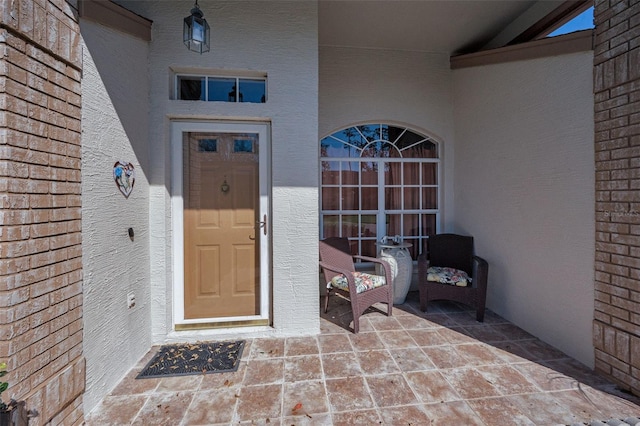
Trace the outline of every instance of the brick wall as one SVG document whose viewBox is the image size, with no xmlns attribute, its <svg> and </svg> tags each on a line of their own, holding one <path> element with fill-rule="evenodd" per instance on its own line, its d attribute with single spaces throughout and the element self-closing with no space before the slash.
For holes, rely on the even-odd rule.
<svg viewBox="0 0 640 426">
<path fill-rule="evenodd" d="M 0 360 L 7 362 L 10 374 L 5 377 L 11 385 L 3 396 L 27 401 L 27 408 L 40 413 L 29 424 L 79 424 L 83 421 L 82 399 L 85 383 L 82 335 L 81 166 L 80 86 L 81 70 L 81 51 L 77 11 L 65 0 L 0 0 Z"/>
<path fill-rule="evenodd" d="M 640 0 L 595 0 L 596 32 L 594 58 L 596 180 L 596 249 L 594 338 L 596 370 L 608 376 L 624 388 L 640 396 L 640 15 Z"/>
</svg>

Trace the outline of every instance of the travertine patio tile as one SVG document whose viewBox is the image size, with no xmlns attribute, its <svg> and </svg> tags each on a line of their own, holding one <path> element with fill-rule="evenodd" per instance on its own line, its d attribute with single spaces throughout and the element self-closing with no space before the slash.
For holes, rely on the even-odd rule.
<svg viewBox="0 0 640 426">
<path fill-rule="evenodd" d="M 380 376 L 370 376 L 366 377 L 366 381 L 370 389 L 375 402 L 378 407 L 386 407 L 418 403 L 417 399 L 407 382 L 401 374 L 391 374 Z"/>
<path fill-rule="evenodd" d="M 406 377 L 415 394 L 421 402 L 426 403 L 446 402 L 461 399 L 459 395 L 439 371 L 422 371 L 407 373 Z"/>
<path fill-rule="evenodd" d="M 492 344 L 492 350 L 497 353 L 499 357 L 508 363 L 520 363 L 526 361 L 532 357 L 518 342 L 512 341 L 507 341 L 503 342 L 497 342 Z"/>
<path fill-rule="evenodd" d="M 332 414 L 333 426 L 368 426 L 382 424 L 377 410 L 368 409 L 370 410 L 362 410 L 342 412 Z"/>
<path fill-rule="evenodd" d="M 292 383 L 287 383 L 284 385 L 283 408 L 283 414 L 290 416 L 302 416 L 325 413 L 329 412 L 327 397 L 323 381 L 308 381 Z"/>
<path fill-rule="evenodd" d="M 406 330 L 395 330 L 393 331 L 384 331 L 378 332 L 378 335 L 385 346 L 390 349 L 399 348 L 417 347 L 417 345 Z"/>
<path fill-rule="evenodd" d="M 400 322 L 393 316 L 389 317 L 385 316 L 371 316 L 368 318 L 370 323 L 376 331 L 401 330 L 403 328 Z"/>
<path fill-rule="evenodd" d="M 596 375 L 583 364 L 571 358 L 564 358 L 566 359 L 548 361 L 543 364 L 554 370 L 589 386 L 595 387 L 602 386 L 606 386 L 608 383 L 603 377 Z"/>
<path fill-rule="evenodd" d="M 284 379 L 284 359 L 280 358 L 281 359 L 260 359 L 248 361 L 244 378 L 243 385 L 248 386 L 260 384 L 283 383 Z"/>
<path fill-rule="evenodd" d="M 510 323 L 504 323 L 496 324 L 492 326 L 492 327 L 504 335 L 510 340 L 528 340 L 536 338 L 530 334 L 522 329 Z"/>
<path fill-rule="evenodd" d="M 207 374 L 203 376 L 200 386 L 200 390 L 204 390 L 220 388 L 236 388 L 242 385 L 247 366 L 247 361 L 240 361 L 238 368 L 235 372 L 215 373 Z"/>
<path fill-rule="evenodd" d="M 477 339 L 469 335 L 467 331 L 463 327 L 457 326 L 452 327 L 447 327 L 439 329 L 440 334 L 451 344 L 477 343 Z"/>
<path fill-rule="evenodd" d="M 526 340 L 518 342 L 525 350 L 533 356 L 532 360 L 539 361 L 547 361 L 561 359 L 566 359 L 568 358 L 566 354 L 548 344 L 536 339 L 537 340 Z"/>
<path fill-rule="evenodd" d="M 407 331 L 414 340 L 418 346 L 434 346 L 445 345 L 449 343 L 447 339 L 439 333 L 438 329 L 412 329 Z"/>
<path fill-rule="evenodd" d="M 315 336 L 304 336 L 302 337 L 292 337 L 286 338 L 285 345 L 285 356 L 310 355 L 319 353 L 318 343 Z"/>
<path fill-rule="evenodd" d="M 492 396 L 499 396 L 500 392 L 491 384 L 474 368 L 459 368 L 455 369 L 445 370 L 441 372 L 444 377 L 458 393 L 463 399 L 478 398 Z"/>
<path fill-rule="evenodd" d="M 116 396 L 119 395 L 124 395 L 147 394 L 155 391 L 158 385 L 162 379 L 158 378 L 153 378 L 137 379 L 135 378 L 141 370 L 140 368 L 133 368 L 112 391 L 110 395 Z"/>
<path fill-rule="evenodd" d="M 488 425 L 503 425 L 526 426 L 537 426 L 534 422 L 521 412 L 518 407 L 506 398 L 501 397 L 495 398 L 486 398 L 470 400 L 467 403 L 479 416 L 482 421 Z"/>
<path fill-rule="evenodd" d="M 426 370 L 435 369 L 435 365 L 431 361 L 420 348 L 414 347 L 416 348 L 395 349 L 390 351 L 390 352 L 401 371 L 406 372 Z"/>
<path fill-rule="evenodd" d="M 354 351 L 349 338 L 346 334 L 330 334 L 326 335 L 322 334 L 323 335 L 318 336 L 318 341 L 321 354 L 322 353 L 347 352 Z"/>
<path fill-rule="evenodd" d="M 352 334 L 348 336 L 352 344 L 356 351 L 362 351 L 376 349 L 381 349 L 385 348 L 377 333 L 373 332 L 361 332 L 357 334 Z"/>
<path fill-rule="evenodd" d="M 239 421 L 263 421 L 281 418 L 282 392 L 282 385 L 278 384 L 268 385 L 246 386 L 240 390 L 238 398 L 236 414 Z"/>
<path fill-rule="evenodd" d="M 406 304 L 395 307 L 392 319 L 374 308 L 363 315 L 360 334 L 350 332 L 351 315 L 349 302 L 334 297 L 329 314 L 322 314 L 320 336 L 247 339 L 238 371 L 158 379 L 134 379 L 158 349 L 150 350 L 86 419 L 86 426 L 145 424 L 188 425 L 339 425 L 478 425 L 491 426 L 514 425 L 566 425 L 572 422 L 600 421 L 640 416 L 638 398 L 627 395 L 583 365 L 487 311 L 484 323 L 475 323 L 475 312 L 453 303 L 430 303 L 427 315 L 419 311 L 417 294 L 410 294 Z"/>
<path fill-rule="evenodd" d="M 323 373 L 321 361 L 319 355 L 309 355 L 303 356 L 289 357 L 285 358 L 285 365 L 284 378 L 285 382 L 295 382 L 305 380 L 315 380 L 323 378 Z"/>
<path fill-rule="evenodd" d="M 375 406 L 370 394 L 365 384 L 363 377 L 350 377 L 352 378 L 331 379 L 327 379 L 325 383 L 332 412 L 359 410 L 372 408 Z"/>
<path fill-rule="evenodd" d="M 537 425 L 560 424 L 571 424 L 576 417 L 571 413 L 571 408 L 560 404 L 554 393 L 537 393 L 533 394 L 516 395 L 508 397 L 509 402 L 513 403 L 517 408 L 520 411 L 530 419 Z"/>
<path fill-rule="evenodd" d="M 173 425 L 180 424 L 185 414 L 186 410 L 194 396 L 195 392 L 161 392 L 149 396 L 144 406 L 142 407 L 134 421 L 129 424 L 136 425 Z"/>
<path fill-rule="evenodd" d="M 267 358 L 281 357 L 285 355 L 284 354 L 285 340 L 281 338 L 265 338 L 261 339 L 254 339 L 251 345 L 250 352 L 251 352 L 250 359 Z"/>
<path fill-rule="evenodd" d="M 492 326 L 479 323 L 475 323 L 477 324 L 464 326 L 464 328 L 468 335 L 478 340 L 487 343 L 494 342 L 506 341 L 510 339 L 502 333 L 496 328 Z"/>
<path fill-rule="evenodd" d="M 407 330 L 416 330 L 431 329 L 437 326 L 433 324 L 416 315 L 407 313 L 405 311 L 405 314 L 401 316 L 394 315 L 403 328 Z"/>
<path fill-rule="evenodd" d="M 362 374 L 361 368 L 356 358 L 352 353 L 334 353 L 332 354 L 325 354 L 321 355 L 324 373 L 326 378 L 335 378 L 348 377 Z"/>
<path fill-rule="evenodd" d="M 365 375 L 380 375 L 400 372 L 400 371 L 393 358 L 388 350 L 370 350 L 372 351 L 355 352 L 361 368 Z"/>
<path fill-rule="evenodd" d="M 517 370 L 508 365 L 487 365 L 476 367 L 477 371 L 503 395 L 507 395 L 538 392 L 539 388 L 531 382 Z"/>
<path fill-rule="evenodd" d="M 469 344 L 462 344 L 454 346 L 459 354 L 468 360 L 467 366 L 483 365 L 499 363 L 503 363 L 490 348 L 489 346 L 482 343 L 476 343 Z"/>
<path fill-rule="evenodd" d="M 282 421 L 281 425 L 292 426 L 290 425 L 301 426 L 332 426 L 333 424 L 331 414 L 327 413 L 321 414 L 305 414 L 294 416 L 285 416 Z M 268 426 L 272 425 L 271 421 Z"/>
<path fill-rule="evenodd" d="M 86 421 L 86 425 L 91 426 L 99 426 L 109 424 L 116 424 L 127 425 L 132 424 L 138 413 L 145 404 L 149 396 L 139 395 L 120 395 L 118 396 L 107 396 L 101 402 L 87 417 Z"/>
<path fill-rule="evenodd" d="M 383 424 L 386 425 L 430 425 L 430 419 L 421 406 L 413 405 L 408 406 L 384 408 L 380 410 Z"/>
<path fill-rule="evenodd" d="M 538 364 L 530 362 L 522 362 L 524 363 L 510 364 L 531 382 L 535 384 L 541 389 L 547 391 L 572 389 L 577 384 L 576 380 L 541 364 Z"/>
<path fill-rule="evenodd" d="M 466 326 L 470 326 L 479 324 L 483 324 L 476 321 L 475 312 L 467 311 L 462 312 L 453 312 L 446 314 L 453 320 L 454 320 L 457 325 Z"/>
<path fill-rule="evenodd" d="M 159 392 L 188 391 L 195 391 L 199 388 L 203 378 L 204 374 L 200 374 L 196 375 L 189 375 L 172 377 L 162 378 L 156 389 Z M 138 380 L 144 380 L 143 378 Z"/>
<path fill-rule="evenodd" d="M 463 367 L 467 365 L 467 359 L 460 354 L 459 354 L 454 345 L 445 345 L 447 346 L 425 347 L 421 348 L 423 351 L 437 368 L 444 369 Z"/>
<path fill-rule="evenodd" d="M 186 412 L 184 419 L 184 423 L 190 425 L 199 425 L 221 423 L 232 423 L 236 404 L 236 390 L 229 388 L 224 389 L 207 390 L 196 393 Z"/>
<path fill-rule="evenodd" d="M 422 405 L 424 410 L 430 420 L 432 425 L 453 425 L 476 426 L 488 426 L 483 422 L 482 422 L 475 411 L 464 401 L 454 401 L 448 402 Z M 489 422 L 489 426 L 493 426 Z M 503 426 L 501 425 L 494 425 L 497 426 Z"/>
</svg>

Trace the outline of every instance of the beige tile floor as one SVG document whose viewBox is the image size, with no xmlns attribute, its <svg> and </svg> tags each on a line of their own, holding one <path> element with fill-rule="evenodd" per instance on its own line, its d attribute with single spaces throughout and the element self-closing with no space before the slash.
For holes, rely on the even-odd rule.
<svg viewBox="0 0 640 426">
<path fill-rule="evenodd" d="M 419 312 L 416 294 L 410 293 L 406 303 L 395 307 L 391 318 L 374 309 L 363 316 L 358 335 L 349 332 L 350 310 L 346 301 L 334 297 L 328 314 L 322 314 L 320 335 L 299 337 L 247 339 L 245 349 L 237 372 L 154 379 L 134 379 L 155 352 L 155 347 L 126 375 L 118 386 L 87 416 L 86 425 L 216 425 L 239 424 L 276 425 L 561 425 L 584 424 L 640 416 L 639 400 L 626 394 L 576 361 L 488 311 L 484 323 L 476 323 L 473 313 L 458 305 L 445 302 L 431 305 L 427 314 Z"/>
</svg>

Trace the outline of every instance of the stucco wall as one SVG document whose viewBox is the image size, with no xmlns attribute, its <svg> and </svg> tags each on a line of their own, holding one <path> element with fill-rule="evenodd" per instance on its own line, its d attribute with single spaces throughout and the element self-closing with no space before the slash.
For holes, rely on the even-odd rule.
<svg viewBox="0 0 640 426">
<path fill-rule="evenodd" d="M 592 321 L 594 304 L 594 183 L 592 51 L 562 56 L 456 70 L 453 74 L 456 132 L 455 187 L 455 226 L 457 230 L 475 236 L 476 251 L 490 262 L 488 308 L 587 365 L 593 367 Z"/>
<path fill-rule="evenodd" d="M 84 403 L 86 413 L 121 379 L 123 374 L 150 348 L 149 234 L 148 225 L 149 203 L 149 187 L 146 175 L 149 167 L 148 148 L 148 95 L 147 68 L 148 44 L 143 41 L 83 20 L 81 26 L 84 68 L 82 82 L 82 228 L 84 276 L 84 310 L 85 354 L 87 362 L 87 379 Z M 116 161 L 127 161 L 135 166 L 135 185 L 129 197 L 125 198 L 117 188 L 113 178 L 113 166 Z M 135 293 L 136 304 L 132 309 L 127 306 L 127 293 Z M 130 227 L 135 231 L 133 240 L 129 238 L 128 231 Z"/>
<path fill-rule="evenodd" d="M 189 14 L 192 3 L 131 1 L 118 3 L 153 21 L 149 60 L 151 93 L 150 130 L 151 149 L 150 200 L 152 333 L 155 343 L 165 340 L 172 330 L 172 301 L 171 190 L 170 125 L 172 119 L 188 120 L 192 119 L 225 121 L 252 120 L 265 121 L 271 123 L 272 249 L 273 275 L 273 328 L 265 333 L 306 334 L 319 332 L 319 319 L 317 245 L 318 236 L 317 199 L 318 76 L 317 39 L 317 6 L 315 2 L 224 2 L 203 0 L 199 5 L 211 27 L 211 51 L 201 55 L 188 51 L 182 42 L 182 19 Z M 234 72 L 256 71 L 266 73 L 268 81 L 268 100 L 265 104 L 180 101 L 169 99 L 172 69 L 187 69 L 206 73 L 215 70 Z"/>
<path fill-rule="evenodd" d="M 439 151 L 442 164 L 441 183 L 441 230 L 450 230 L 453 207 L 453 161 L 454 157 L 451 76 L 448 54 L 441 54 L 321 46 L 320 53 L 319 135 L 323 137 L 344 127 L 365 122 L 384 122 L 405 125 L 439 140 Z"/>
</svg>

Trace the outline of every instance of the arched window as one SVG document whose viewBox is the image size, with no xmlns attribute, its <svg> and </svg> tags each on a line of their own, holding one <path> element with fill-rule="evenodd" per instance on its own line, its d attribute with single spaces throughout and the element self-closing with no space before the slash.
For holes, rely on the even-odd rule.
<svg viewBox="0 0 640 426">
<path fill-rule="evenodd" d="M 437 232 L 437 225 L 439 221 L 439 160 L 437 143 L 429 137 L 403 127 L 379 123 L 347 127 L 320 140 L 321 178 L 320 237 L 342 236 L 350 238 L 353 252 L 368 256 L 377 256 L 376 242 L 384 236 L 402 235 L 405 242 L 412 243 L 411 253 L 414 260 L 424 249 L 427 237 Z"/>
</svg>

